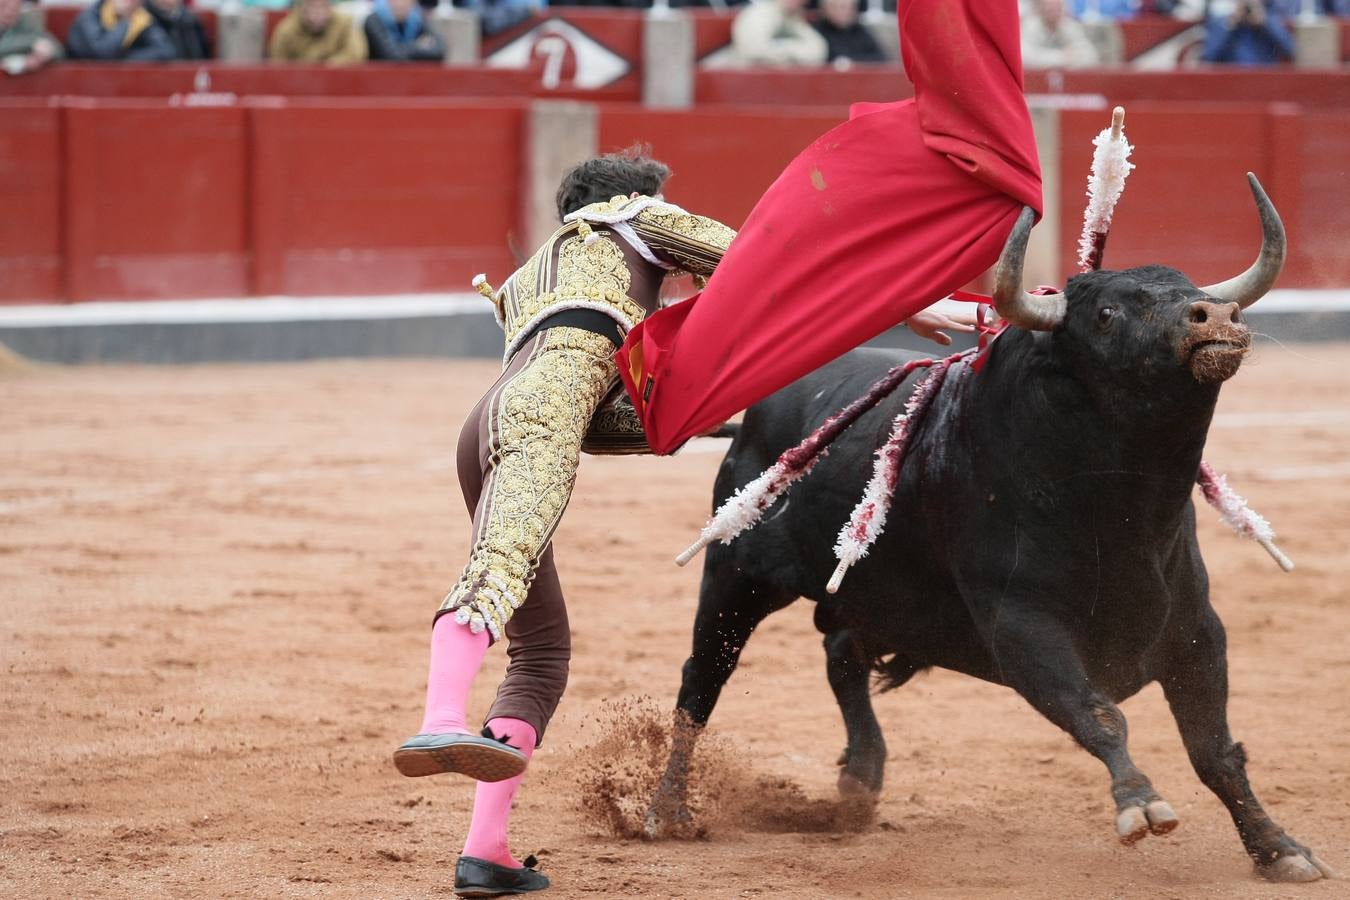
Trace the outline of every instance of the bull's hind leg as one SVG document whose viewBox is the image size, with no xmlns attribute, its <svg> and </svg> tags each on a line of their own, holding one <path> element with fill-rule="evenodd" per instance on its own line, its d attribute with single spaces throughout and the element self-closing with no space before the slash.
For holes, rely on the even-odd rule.
<svg viewBox="0 0 1350 900">
<path fill-rule="evenodd" d="M 825 634 L 824 643 L 828 681 L 841 711 L 845 727 L 847 742 L 840 759 L 839 792 L 844 799 L 867 796 L 874 799 L 881 789 L 883 782 L 886 747 L 883 734 L 873 709 L 870 689 L 871 661 L 854 635 L 835 621 L 826 602 L 816 606 L 815 626 Z"/>
<path fill-rule="evenodd" d="M 672 752 L 648 810 L 644 829 L 648 838 L 671 836 L 687 829 L 692 822 L 687 804 L 689 767 L 698 735 L 706 724 L 750 634 L 765 617 L 796 599 L 790 592 L 761 583 L 743 574 L 730 546 L 716 544 L 707 551 L 694 626 L 692 651 L 684 666 L 673 726 Z"/>
<path fill-rule="evenodd" d="M 1184 655 L 1172 673 L 1162 684 L 1194 769 L 1202 782 L 1216 794 L 1230 812 L 1246 850 L 1263 876 L 1273 881 L 1302 882 L 1333 876 L 1332 870 L 1317 859 L 1313 852 L 1284 832 L 1266 813 L 1247 782 L 1245 750 L 1231 739 L 1226 712 L 1228 693 L 1225 631 L 1211 608 L 1193 643 L 1184 645 Z"/>
<path fill-rule="evenodd" d="M 1111 779 L 1111 791 L 1117 808 L 1116 829 L 1122 843 L 1132 844 L 1149 834 L 1168 834 L 1179 822 L 1171 806 L 1161 799 L 1147 777 L 1135 766 L 1127 750 L 1127 724 L 1122 712 L 1108 697 L 1094 687 L 1070 637 L 1059 623 L 1046 618 L 998 624 L 992 645 L 1004 681 L 1107 766 Z"/>
<path fill-rule="evenodd" d="M 886 751 L 884 738 L 872 706 L 870 690 L 871 661 L 853 635 L 846 629 L 828 631 L 824 639 L 828 679 L 843 717 L 848 741 L 839 761 L 841 768 L 837 782 L 840 801 L 836 825 L 844 831 L 859 831 L 872 824 L 883 780 Z M 823 612 L 827 607 L 817 606 L 816 625 L 826 631 Z"/>
</svg>

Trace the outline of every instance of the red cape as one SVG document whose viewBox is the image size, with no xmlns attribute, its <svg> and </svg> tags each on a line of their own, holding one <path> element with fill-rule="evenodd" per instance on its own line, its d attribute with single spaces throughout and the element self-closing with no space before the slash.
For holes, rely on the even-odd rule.
<svg viewBox="0 0 1350 900">
<path fill-rule="evenodd" d="M 889 104 L 854 104 L 849 120 L 820 137 L 791 163 L 757 203 L 702 294 L 652 315 L 630 333 L 615 358 L 654 451 L 664 453 L 903 320 L 972 280 L 994 263 L 1023 204 L 1041 210 L 1041 178 L 1031 122 L 1023 94 L 1018 11 L 1015 0 L 901 0 L 899 14 L 902 55 L 916 98 Z"/>
</svg>

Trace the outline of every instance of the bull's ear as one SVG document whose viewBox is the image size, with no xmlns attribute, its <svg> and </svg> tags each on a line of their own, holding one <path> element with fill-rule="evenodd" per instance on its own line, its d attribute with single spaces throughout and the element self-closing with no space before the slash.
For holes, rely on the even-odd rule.
<svg viewBox="0 0 1350 900">
<path fill-rule="evenodd" d="M 1006 242 L 995 269 L 994 280 L 993 303 L 998 314 L 1010 323 L 1025 330 L 1053 331 L 1063 320 L 1066 309 L 1066 301 L 1063 292 L 1035 295 L 1026 292 L 1022 286 L 1023 270 L 1028 240 L 1035 218 L 1035 212 L 1030 206 L 1024 206 Z"/>
<path fill-rule="evenodd" d="M 1219 283 L 1202 287 L 1203 292 L 1218 299 L 1237 303 L 1244 309 L 1253 304 L 1267 293 L 1273 286 L 1283 266 L 1287 251 L 1285 230 L 1280 216 L 1255 175 L 1249 172 L 1247 176 L 1258 210 L 1263 233 L 1261 250 L 1255 262 L 1242 274 Z"/>
</svg>

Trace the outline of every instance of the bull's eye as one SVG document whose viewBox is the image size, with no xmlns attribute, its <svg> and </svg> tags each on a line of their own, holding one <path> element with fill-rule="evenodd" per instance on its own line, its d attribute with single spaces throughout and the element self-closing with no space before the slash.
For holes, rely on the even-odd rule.
<svg viewBox="0 0 1350 900">
<path fill-rule="evenodd" d="M 1113 319 L 1116 313 L 1116 309 L 1110 306 L 1101 308 L 1098 312 L 1098 322 L 1099 326 L 1105 327 L 1109 325 Z"/>
</svg>

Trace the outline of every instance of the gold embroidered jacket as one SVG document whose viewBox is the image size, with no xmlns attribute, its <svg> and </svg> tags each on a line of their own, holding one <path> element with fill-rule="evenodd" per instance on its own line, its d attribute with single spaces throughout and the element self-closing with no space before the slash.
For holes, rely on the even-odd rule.
<svg viewBox="0 0 1350 900">
<path fill-rule="evenodd" d="M 591 204 L 567 216 L 562 227 L 496 291 L 479 287 L 492 298 L 507 341 L 504 357 L 508 361 L 539 323 L 555 313 L 570 309 L 592 309 L 613 318 L 624 335 L 659 306 L 660 283 L 666 275 L 683 271 L 698 276 L 710 276 L 736 232 L 715 220 L 693 214 L 657 198 L 616 196 L 609 201 Z"/>
</svg>

